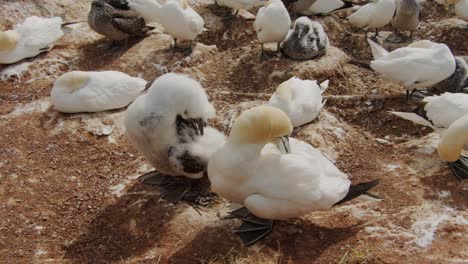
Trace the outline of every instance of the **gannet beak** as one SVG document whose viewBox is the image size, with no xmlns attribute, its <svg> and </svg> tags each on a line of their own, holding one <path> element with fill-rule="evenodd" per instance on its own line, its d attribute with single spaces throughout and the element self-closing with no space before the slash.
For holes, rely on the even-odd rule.
<svg viewBox="0 0 468 264">
<path fill-rule="evenodd" d="M 204 129 L 205 123 L 203 119 L 201 118 L 197 119 L 194 120 L 196 124 L 200 135 L 204 135 Z"/>
<path fill-rule="evenodd" d="M 279 141 L 277 145 L 278 149 L 284 154 L 292 153 L 291 152 L 291 150 L 289 140 L 289 136 L 283 136 L 279 138 Z"/>
</svg>

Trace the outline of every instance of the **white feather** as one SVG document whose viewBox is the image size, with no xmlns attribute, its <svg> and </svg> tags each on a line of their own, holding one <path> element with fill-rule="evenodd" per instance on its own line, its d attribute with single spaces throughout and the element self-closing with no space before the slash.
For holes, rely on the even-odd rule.
<svg viewBox="0 0 468 264">
<path fill-rule="evenodd" d="M 181 170 L 181 166 L 177 160 L 171 159 L 168 155 L 168 150 L 172 147 L 177 152 L 188 150 L 192 156 L 196 156 L 207 165 L 210 155 L 224 142 L 224 134 L 210 127 L 205 128 L 206 132 L 203 136 L 196 135 L 194 140 L 183 143 L 178 139 L 176 128 L 176 116 L 180 115 L 184 118 L 201 118 L 206 120 L 215 116 L 215 110 L 202 86 L 196 81 L 184 75 L 170 73 L 162 76 L 155 80 L 147 94 L 142 95 L 130 105 L 126 113 L 125 124 L 126 135 L 132 144 L 148 161 L 158 172 L 168 175 L 179 176 L 183 175 L 190 178 L 199 178 L 203 176 L 203 172 L 194 174 L 187 173 Z"/>
<path fill-rule="evenodd" d="M 315 149 L 307 143 L 291 138 L 290 143 L 292 153 L 283 156 L 273 144 L 261 145 L 250 144 L 238 145 L 229 140 L 212 157 L 208 166 L 208 174 L 213 191 L 225 198 L 245 205 L 247 209 L 258 217 L 270 219 L 285 219 L 293 217 L 298 217 L 313 211 L 329 209 L 334 204 L 344 198 L 349 189 L 350 185 L 347 175 L 343 173 L 319 151 Z"/>
<path fill-rule="evenodd" d="M 268 4 L 263 7 L 259 9 L 254 23 L 254 27 L 256 31 L 260 43 L 268 43 L 273 42 L 278 43 L 284 40 L 289 30 L 291 24 L 291 20 L 288 12 L 281 0 L 271 0 Z"/>
<path fill-rule="evenodd" d="M 376 2 L 368 3 L 360 8 L 354 13 L 348 17 L 350 23 L 355 26 L 361 28 L 368 30 L 372 30 L 381 28 L 388 24 L 391 20 L 395 12 L 395 0 L 379 0 Z"/>
<path fill-rule="evenodd" d="M 80 87 L 72 87 L 68 86 L 66 80 L 73 72 L 65 74 L 60 77 L 55 81 L 54 86 L 51 92 L 51 102 L 58 111 L 70 113 L 81 112 L 96 112 L 125 107 L 133 101 L 145 89 L 146 81 L 140 78 L 130 76 L 124 73 L 115 71 L 106 71 L 102 72 L 79 72 L 85 80 Z"/>
<path fill-rule="evenodd" d="M 161 8 L 159 18 L 159 23 L 163 26 L 166 33 L 179 40 L 193 40 L 204 30 L 204 21 L 202 17 L 194 10 L 189 6 L 185 9 L 182 0 L 168 0 Z"/>
<path fill-rule="evenodd" d="M 234 9 L 235 10 L 240 10 L 240 9 L 244 10 L 248 10 L 256 6 L 259 6 L 267 2 L 265 1 L 267 0 L 216 0 L 218 4 L 218 5 L 223 6 Z"/>
<path fill-rule="evenodd" d="M 139 13 L 145 20 L 148 23 L 157 22 L 155 23 L 160 23 L 159 18 L 160 16 L 161 4 L 155 0 L 128 0 L 130 8 L 135 11 Z"/>
<path fill-rule="evenodd" d="M 339 0 L 317 0 L 315 3 L 310 6 L 307 10 L 300 12 L 301 14 L 306 15 L 327 14 L 341 7 L 345 4 L 343 1 Z"/>
<path fill-rule="evenodd" d="M 19 35 L 19 40 L 14 49 L 10 51 L 0 52 L 0 63 L 5 64 L 14 63 L 23 59 L 31 57 L 34 57 L 43 52 L 51 49 L 56 41 L 64 35 L 64 31 L 62 29 L 63 20 L 59 17 L 45 18 L 42 17 L 32 16 L 26 19 L 22 24 L 17 24 L 13 30 L 13 31 Z"/>
<path fill-rule="evenodd" d="M 456 16 L 461 19 L 467 21 L 468 21 L 468 0 L 461 0 L 454 4 L 454 8 Z"/>
<path fill-rule="evenodd" d="M 425 106 L 425 110 L 427 114 L 428 119 L 431 120 L 434 125 L 439 128 L 447 128 L 456 120 L 468 113 L 468 94 L 458 93 L 445 93 L 439 96 L 432 96 L 424 98 L 424 101 L 428 103 Z"/>
<path fill-rule="evenodd" d="M 310 122 L 314 120 L 319 114 L 324 105 L 322 95 L 328 86 L 328 80 L 318 86 L 317 81 L 307 80 L 302 80 L 293 76 L 291 79 L 281 84 L 286 89 L 290 89 L 290 91 L 292 96 L 291 101 L 275 93 L 271 97 L 268 104 L 284 111 L 289 117 L 293 126 L 297 127 Z"/>
<path fill-rule="evenodd" d="M 369 66 L 375 71 L 380 73 L 391 81 L 401 85 L 410 90 L 418 88 L 427 88 L 449 77 L 455 72 L 456 66 L 455 59 L 447 45 L 432 42 L 428 40 L 424 40 L 416 42 L 406 47 L 397 49 L 389 53 L 373 41 L 368 39 L 375 57 Z"/>
</svg>

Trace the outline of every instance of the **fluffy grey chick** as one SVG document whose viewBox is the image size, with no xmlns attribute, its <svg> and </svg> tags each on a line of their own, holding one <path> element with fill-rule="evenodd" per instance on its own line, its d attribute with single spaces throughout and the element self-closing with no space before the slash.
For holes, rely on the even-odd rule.
<svg viewBox="0 0 468 264">
<path fill-rule="evenodd" d="M 432 87 L 442 93 L 446 92 L 455 93 L 468 93 L 468 56 L 456 56 L 455 59 L 456 65 L 456 69 L 454 73 L 448 78 L 440 82 Z"/>
<path fill-rule="evenodd" d="M 115 41 L 119 41 L 126 40 L 131 37 L 142 36 L 146 34 L 150 30 L 155 28 L 147 26 L 145 20 L 137 13 L 131 10 L 116 9 L 105 0 L 94 0 L 91 5 L 91 9 L 88 18 L 88 23 L 90 27 L 98 33 L 107 37 Z"/>
<path fill-rule="evenodd" d="M 322 26 L 319 22 L 311 21 L 308 17 L 304 16 L 297 19 L 292 30 L 290 30 L 283 44 L 282 50 L 285 55 L 293 59 L 300 60 L 306 60 L 315 58 L 325 53 L 329 44 L 329 40 Z"/>
<path fill-rule="evenodd" d="M 410 31 L 410 38 L 412 38 L 413 33 L 419 25 L 420 20 L 422 13 L 422 9 L 420 4 L 418 0 L 396 0 L 396 10 L 394 16 L 392 20 L 392 26 L 396 29 L 400 31 Z"/>
</svg>

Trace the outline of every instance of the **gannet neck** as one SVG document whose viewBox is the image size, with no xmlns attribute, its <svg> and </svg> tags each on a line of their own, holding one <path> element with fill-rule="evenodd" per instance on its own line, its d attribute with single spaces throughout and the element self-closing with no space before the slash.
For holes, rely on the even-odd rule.
<svg viewBox="0 0 468 264">
<path fill-rule="evenodd" d="M 444 160 L 450 162 L 454 162 L 460 158 L 461 153 L 464 148 L 468 143 L 468 114 L 456 121 L 443 133 L 442 138 L 438 146 L 439 157 Z"/>
<path fill-rule="evenodd" d="M 78 90 L 82 88 L 87 84 L 90 79 L 86 72 L 80 71 L 74 71 L 66 73 L 57 79 L 56 84 L 61 86 L 67 89 L 68 91 L 73 92 Z"/>
<path fill-rule="evenodd" d="M 20 38 L 20 35 L 16 32 L 12 30 L 8 30 L 10 31 L 0 31 L 0 52 L 4 52 L 14 50 Z"/>
</svg>

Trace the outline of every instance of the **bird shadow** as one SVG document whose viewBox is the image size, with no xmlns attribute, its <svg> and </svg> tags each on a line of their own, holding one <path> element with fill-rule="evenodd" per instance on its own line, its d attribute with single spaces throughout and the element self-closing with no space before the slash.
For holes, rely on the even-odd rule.
<svg viewBox="0 0 468 264">
<path fill-rule="evenodd" d="M 312 263 L 329 247 L 339 243 L 355 235 L 359 230 L 354 226 L 342 228 L 330 228 L 318 226 L 309 222 L 300 219 L 292 221 L 280 221 L 275 224 L 273 232 L 269 235 L 261 243 L 263 244 L 261 251 L 267 253 L 278 252 L 280 256 L 280 263 L 287 263 L 289 259 L 295 263 Z M 220 258 L 225 259 L 229 257 L 243 256 L 253 253 L 247 248 L 242 246 L 235 233 L 226 226 L 210 226 L 201 230 L 191 242 L 171 256 L 167 262 L 168 263 L 186 264 L 193 263 L 205 263 L 209 260 Z"/>
<path fill-rule="evenodd" d="M 129 190 L 114 203 L 103 209 L 91 222 L 86 232 L 64 248 L 65 252 L 65 258 L 70 260 L 74 263 L 107 263 L 115 261 L 122 261 L 132 257 L 141 255 L 151 248 L 160 240 L 166 229 L 168 224 L 178 212 L 176 207 L 164 202 L 160 202 L 160 196 L 150 187 L 145 186 L 139 183 L 135 183 Z"/>
<path fill-rule="evenodd" d="M 230 230 L 224 226 L 208 226 L 198 232 L 194 239 L 184 247 L 171 255 L 167 262 L 173 264 L 182 264 L 205 263 L 207 260 L 222 256 L 228 255 L 231 253 L 236 254 L 242 249 L 242 245 L 235 235 Z"/>
<path fill-rule="evenodd" d="M 282 259 L 286 260 L 290 260 L 294 263 L 313 263 L 328 248 L 348 239 L 356 235 L 360 228 L 356 225 L 345 227 L 334 227 L 330 228 L 317 225 L 306 220 L 301 219 L 297 219 L 292 221 L 282 221 L 277 223 L 272 234 L 265 240 L 265 246 L 273 250 L 280 252 Z"/>
<path fill-rule="evenodd" d="M 116 44 L 109 40 L 105 38 L 100 39 L 95 42 L 87 44 L 80 46 L 80 54 L 78 57 L 77 65 L 78 69 L 85 71 L 99 70 L 101 69 L 110 68 L 112 63 L 119 59 L 122 56 L 130 49 L 144 39 L 144 37 L 129 39 L 127 43 Z"/>
</svg>

